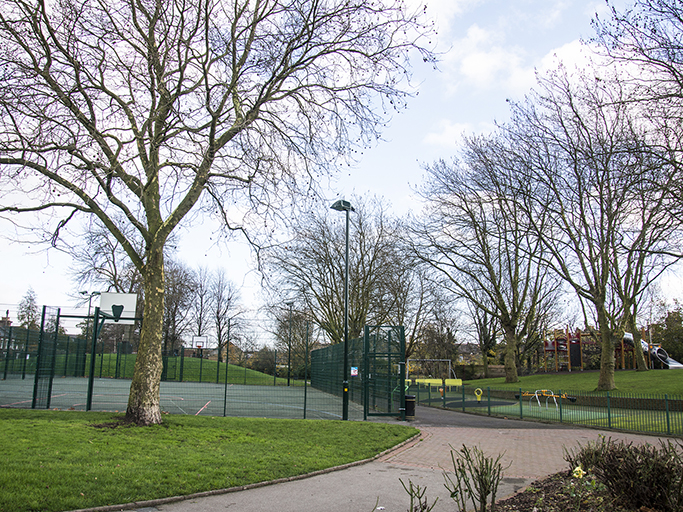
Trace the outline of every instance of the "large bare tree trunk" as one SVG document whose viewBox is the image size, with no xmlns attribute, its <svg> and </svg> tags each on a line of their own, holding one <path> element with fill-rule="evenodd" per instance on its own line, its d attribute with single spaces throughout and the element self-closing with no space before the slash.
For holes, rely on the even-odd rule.
<svg viewBox="0 0 683 512">
<path fill-rule="evenodd" d="M 641 342 L 641 334 L 639 329 L 637 328 L 634 315 L 630 315 L 629 320 L 627 324 L 629 329 L 633 336 L 634 352 L 635 357 L 637 366 L 637 371 L 648 371 L 649 369 L 645 360 L 645 359 Z"/>
<path fill-rule="evenodd" d="M 163 250 L 149 254 L 145 267 L 144 278 L 145 285 L 144 310 L 144 315 L 138 352 L 136 359 L 134 375 L 131 385 L 126 415 L 126 419 L 140 425 L 161 424 L 160 395 L 160 383 L 163 366 L 161 346 L 164 309 L 164 269 Z"/>
<path fill-rule="evenodd" d="M 600 372 L 597 389 L 599 391 L 608 391 L 616 388 L 614 379 L 615 363 L 615 358 L 613 336 L 612 330 L 610 328 L 607 320 L 607 316 L 602 308 L 598 307 L 598 319 L 601 336 L 601 359 Z"/>
<path fill-rule="evenodd" d="M 506 343 L 505 356 L 504 356 L 505 382 L 508 383 L 514 383 L 519 381 L 516 363 L 516 337 L 515 328 L 511 326 L 503 326 Z"/>
</svg>

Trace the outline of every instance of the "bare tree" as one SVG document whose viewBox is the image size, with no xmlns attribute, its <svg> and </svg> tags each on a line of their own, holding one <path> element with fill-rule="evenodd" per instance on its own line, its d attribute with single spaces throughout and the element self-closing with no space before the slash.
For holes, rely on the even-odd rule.
<svg viewBox="0 0 683 512">
<path fill-rule="evenodd" d="M 94 219 L 78 243 L 69 249 L 73 260 L 69 271 L 79 288 L 96 289 L 121 293 L 142 293 L 142 282 L 140 273 L 131 262 L 121 245 L 100 222 Z"/>
<path fill-rule="evenodd" d="M 467 303 L 469 308 L 476 335 L 477 344 L 481 353 L 484 372 L 484 377 L 489 379 L 489 365 L 488 361 L 489 355 L 496 347 L 498 343 L 498 333 L 500 329 L 497 322 L 497 318 L 487 312 L 492 308 L 482 308 L 478 305 L 483 299 Z"/>
<path fill-rule="evenodd" d="M 437 283 L 430 279 L 427 267 L 418 263 L 411 255 L 409 248 L 402 244 L 394 253 L 395 259 L 389 267 L 392 271 L 390 275 L 390 280 L 386 283 L 385 300 L 389 314 L 387 322 L 392 325 L 404 326 L 406 339 L 406 358 L 410 358 L 421 342 L 425 330 L 429 325 L 434 323 L 437 311 L 445 311 L 448 300 L 441 291 Z M 448 328 L 454 328 L 453 324 Z"/>
<path fill-rule="evenodd" d="M 210 283 L 210 305 L 212 313 L 214 333 L 216 337 L 218 353 L 218 360 L 223 362 L 223 353 L 226 352 L 229 342 L 236 340 L 236 332 L 239 328 L 236 321 L 241 312 L 238 305 L 239 295 L 237 290 L 232 282 L 228 280 L 223 268 L 216 270 Z"/>
<path fill-rule="evenodd" d="M 653 177 L 646 155 L 649 150 L 642 130 L 631 116 L 625 90 L 588 75 L 570 76 L 562 68 L 539 82 L 539 89 L 527 103 L 513 105 L 513 120 L 506 128 L 509 146 L 519 160 L 517 197 L 534 229 L 549 255 L 548 262 L 559 276 L 574 289 L 578 296 L 592 306 L 601 339 L 601 367 L 598 390 L 614 389 L 614 340 L 619 331 L 623 311 L 619 295 L 613 286 L 616 278 L 635 301 L 642 291 L 643 281 L 633 282 L 634 274 L 624 273 L 637 271 L 627 257 L 620 269 L 620 257 L 626 253 L 645 255 L 641 241 L 655 242 L 643 231 L 632 231 L 644 212 L 641 195 L 650 187 L 642 186 Z M 538 225 L 539 214 L 546 220 L 543 226 Z M 627 250 L 630 239 L 636 245 Z M 654 198 L 648 193 L 647 202 Z M 638 230 L 648 225 L 641 224 Z"/>
<path fill-rule="evenodd" d="M 673 0 L 637 0 L 632 7 L 623 11 L 613 8 L 610 16 L 605 21 L 596 17 L 593 24 L 597 34 L 595 38 L 601 52 L 621 65 L 618 80 L 629 85 L 632 91 L 629 100 L 631 107 L 650 123 L 650 142 L 657 150 L 647 156 L 655 162 L 656 176 L 640 185 L 646 189 L 640 211 L 634 214 L 637 224 L 633 234 L 627 237 L 619 251 L 628 266 L 618 270 L 620 275 L 616 283 L 617 291 L 623 299 L 623 324 L 625 329 L 633 333 L 639 370 L 647 369 L 640 346 L 636 320 L 638 303 L 637 299 L 665 267 L 680 257 L 680 243 L 675 231 L 680 229 L 683 218 L 682 183 L 680 176 L 683 160 L 683 135 L 679 128 L 683 113 L 683 59 L 680 50 L 683 39 L 683 6 Z M 662 247 L 662 240 L 670 240 L 669 247 Z M 650 262 L 654 259 L 660 259 L 655 265 Z"/>
<path fill-rule="evenodd" d="M 506 382 L 518 382 L 516 355 L 518 343 L 529 334 L 535 312 L 553 288 L 547 266 L 543 264 L 543 245 L 524 224 L 522 215 L 516 204 L 512 187 L 513 177 L 507 169 L 507 152 L 498 139 L 472 138 L 467 140 L 463 160 L 450 163 L 440 161 L 427 167 L 427 181 L 421 192 L 427 206 L 424 217 L 414 228 L 415 237 L 414 250 L 417 255 L 440 275 L 443 286 L 495 319 L 502 331 L 505 343 L 505 362 Z"/>
<path fill-rule="evenodd" d="M 330 212 L 327 206 L 321 211 L 298 215 L 292 224 L 290 240 L 271 249 L 264 258 L 272 278 L 268 285 L 275 296 L 270 302 L 281 303 L 288 301 L 282 297 L 295 297 L 310 314 L 315 323 L 325 331 L 334 344 L 344 340 L 343 290 L 345 271 L 345 225 L 340 216 Z M 405 271 L 397 253 L 400 231 L 398 222 L 390 217 L 379 200 L 367 201 L 355 198 L 351 201 L 355 209 L 350 220 L 349 306 L 349 334 L 351 338 L 359 336 L 367 323 L 382 325 L 388 321 L 396 311 L 394 302 L 400 295 L 392 284 Z"/>
<path fill-rule="evenodd" d="M 200 267 L 195 271 L 194 288 L 194 292 L 191 306 L 192 312 L 192 330 L 194 335 L 201 336 L 206 335 L 211 327 L 211 278 L 209 270 L 205 267 Z"/>
<path fill-rule="evenodd" d="M 191 306 L 195 291 L 194 278 L 194 272 L 184 264 L 167 259 L 165 267 L 165 284 L 164 319 L 162 331 L 163 351 L 170 352 L 179 349 L 183 344 L 183 337 L 191 328 Z"/>
<path fill-rule="evenodd" d="M 164 310 L 164 250 L 170 235 L 202 205 L 220 217 L 229 229 L 247 230 L 249 218 L 261 218 L 278 206 L 283 193 L 312 190 L 320 173 L 328 172 L 338 154 L 350 155 L 355 145 L 373 140 L 384 119 L 383 102 L 401 107 L 405 100 L 405 80 L 411 50 L 418 50 L 427 62 L 433 58 L 416 43 L 427 30 L 422 24 L 422 12 L 411 15 L 400 0 L 365 2 L 298 0 L 220 0 L 131 2 L 127 0 L 76 2 L 6 0 L 0 16 L 0 67 L 2 75 L 0 86 L 0 189 L 14 192 L 3 196 L 0 213 L 46 213 L 61 220 L 51 227 L 53 244 L 58 244 L 69 222 L 83 214 L 96 216 L 122 247 L 144 282 L 144 321 L 127 410 L 127 419 L 142 425 L 160 423 L 159 384 L 162 371 L 161 345 Z"/>
<path fill-rule="evenodd" d="M 291 378 L 298 379 L 304 379 L 304 369 L 310 365 L 310 351 L 318 347 L 319 329 L 311 320 L 311 316 L 304 311 L 299 311 L 293 303 L 291 308 L 271 308 L 275 318 L 275 333 L 276 342 L 275 346 L 278 354 L 284 354 L 277 359 L 282 363 L 285 356 L 288 366 L 287 377 L 289 382 Z"/>
</svg>

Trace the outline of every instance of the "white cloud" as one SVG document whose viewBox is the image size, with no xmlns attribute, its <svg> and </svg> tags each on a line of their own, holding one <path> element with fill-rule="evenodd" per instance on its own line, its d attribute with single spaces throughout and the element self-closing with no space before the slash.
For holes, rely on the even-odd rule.
<svg viewBox="0 0 683 512">
<path fill-rule="evenodd" d="M 414 10 L 423 9 L 426 5 L 426 13 L 429 18 L 435 20 L 439 32 L 444 32 L 448 30 L 454 18 L 462 15 L 472 9 L 478 4 L 485 2 L 487 0 L 407 0 L 408 8 Z"/>
<path fill-rule="evenodd" d="M 475 125 L 468 123 L 461 123 L 453 122 L 449 119 L 441 119 L 433 131 L 427 133 L 423 138 L 423 142 L 427 145 L 443 149 L 454 150 L 460 147 L 463 135 L 469 135 L 473 133 L 485 133 L 495 131 L 495 125 L 490 122 L 482 122 Z"/>
<path fill-rule="evenodd" d="M 453 92 L 465 82 L 476 87 L 480 90 L 487 90 L 497 88 L 502 88 L 520 91 L 527 89 L 533 82 L 533 68 L 525 65 L 525 51 L 520 47 L 512 45 L 506 45 L 500 31 L 487 30 L 475 24 L 470 26 L 465 37 L 454 42 L 452 50 L 447 54 L 444 60 L 445 70 L 455 78 L 451 82 Z"/>
<path fill-rule="evenodd" d="M 461 15 L 479 3 L 485 0 L 408 0 L 407 4 L 414 9 L 418 8 L 422 9 L 426 4 L 428 16 L 437 17 L 440 19 L 448 20 L 457 15 Z"/>
<path fill-rule="evenodd" d="M 588 67 L 592 60 L 596 61 L 596 55 L 589 47 L 577 39 L 551 51 L 543 57 L 537 67 L 540 72 L 556 69 L 561 62 L 567 70 L 584 69 Z"/>
<path fill-rule="evenodd" d="M 560 26 L 565 19 L 565 13 L 572 7 L 571 2 L 563 0 L 552 2 L 547 2 L 537 11 L 529 13 L 528 18 L 536 29 L 551 29 Z M 519 17 L 524 20 L 524 15 Z"/>
</svg>

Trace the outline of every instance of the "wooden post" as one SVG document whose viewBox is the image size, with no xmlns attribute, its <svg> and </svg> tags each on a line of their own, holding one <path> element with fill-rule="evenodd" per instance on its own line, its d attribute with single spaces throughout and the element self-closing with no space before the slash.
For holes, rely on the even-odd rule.
<svg viewBox="0 0 683 512">
<path fill-rule="evenodd" d="M 558 350 L 558 345 L 559 345 L 556 333 L 558 331 L 554 331 L 554 343 L 555 357 L 555 361 L 556 373 L 559 372 Z"/>
</svg>

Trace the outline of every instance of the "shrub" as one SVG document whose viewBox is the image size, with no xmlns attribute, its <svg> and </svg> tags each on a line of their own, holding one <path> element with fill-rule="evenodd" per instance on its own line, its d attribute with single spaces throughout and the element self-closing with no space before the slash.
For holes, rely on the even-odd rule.
<svg viewBox="0 0 683 512">
<path fill-rule="evenodd" d="M 683 510 L 683 459 L 681 455 L 682 443 L 673 444 L 669 441 L 661 442 L 659 448 L 652 445 L 635 446 L 631 443 L 615 442 L 603 438 L 597 443 L 590 443 L 576 452 L 565 452 L 565 459 L 570 465 L 570 469 L 581 467 L 592 472 L 614 497 L 634 508 L 644 507 L 665 512 L 678 512 Z"/>
<path fill-rule="evenodd" d="M 451 449 L 451 457 L 453 465 L 453 476 L 449 473 L 444 471 L 445 485 L 451 497 L 461 512 L 468 510 L 467 503 L 470 499 L 476 512 L 487 512 L 487 501 L 490 496 L 490 510 L 493 510 L 499 484 L 503 477 L 503 473 L 509 466 L 503 467 L 501 460 L 504 454 L 499 454 L 497 458 L 486 457 L 482 450 L 476 447 L 469 448 L 464 445 L 458 453 Z"/>
</svg>

